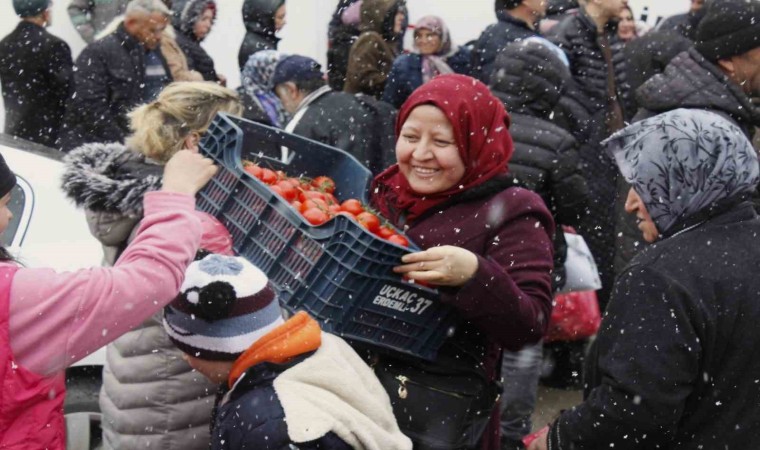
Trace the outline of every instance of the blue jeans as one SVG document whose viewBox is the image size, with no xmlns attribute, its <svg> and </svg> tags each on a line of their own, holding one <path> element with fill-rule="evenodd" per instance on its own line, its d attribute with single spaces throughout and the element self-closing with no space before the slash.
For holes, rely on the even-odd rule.
<svg viewBox="0 0 760 450">
<path fill-rule="evenodd" d="M 502 362 L 502 370 L 501 375 L 504 388 L 500 403 L 501 417 L 501 432 L 502 438 L 517 441 L 531 433 L 532 426 L 531 419 L 537 400 L 537 391 L 543 359 L 543 342 L 528 346 L 517 352 L 504 351 Z"/>
</svg>

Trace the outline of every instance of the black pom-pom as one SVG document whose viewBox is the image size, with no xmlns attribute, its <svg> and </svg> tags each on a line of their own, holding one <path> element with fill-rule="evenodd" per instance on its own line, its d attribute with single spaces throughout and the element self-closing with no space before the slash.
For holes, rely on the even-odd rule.
<svg viewBox="0 0 760 450">
<path fill-rule="evenodd" d="M 234 288 L 229 283 L 221 281 L 217 281 L 209 283 L 198 291 L 198 303 L 194 305 L 198 316 L 203 319 L 209 321 L 214 321 L 227 318 L 233 305 L 236 300 L 236 294 Z"/>
</svg>

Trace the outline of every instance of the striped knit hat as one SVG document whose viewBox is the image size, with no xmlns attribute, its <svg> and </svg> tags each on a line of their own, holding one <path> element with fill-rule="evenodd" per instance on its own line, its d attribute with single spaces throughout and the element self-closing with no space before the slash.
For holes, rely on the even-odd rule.
<svg viewBox="0 0 760 450">
<path fill-rule="evenodd" d="M 164 309 L 164 325 L 169 337 L 180 350 L 197 358 L 209 360 L 234 360 L 260 338 L 284 322 L 276 295 L 263 272 L 243 258 L 212 254 L 194 262 L 188 268 L 179 296 Z"/>
</svg>

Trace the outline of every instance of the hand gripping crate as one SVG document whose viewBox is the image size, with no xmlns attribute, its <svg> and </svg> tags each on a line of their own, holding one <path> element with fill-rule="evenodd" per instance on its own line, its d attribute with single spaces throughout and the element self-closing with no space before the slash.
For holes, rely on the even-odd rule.
<svg viewBox="0 0 760 450">
<path fill-rule="evenodd" d="M 274 170 L 283 170 L 291 176 L 330 176 L 336 183 L 336 197 L 340 199 L 357 198 L 366 203 L 371 174 L 351 155 L 338 149 L 240 118 L 218 114 L 200 144 L 201 152 L 219 164 L 219 172 L 198 196 L 198 209 L 217 217 L 231 233 L 235 252 L 260 268 L 269 278 L 278 292 L 282 306 L 291 312 L 305 310 L 319 321 L 325 331 L 384 350 L 432 361 L 445 339 L 453 333 L 455 321 L 451 308 L 438 300 L 437 291 L 403 281 L 391 268 L 399 264 L 403 255 L 418 249 L 401 247 L 377 237 L 364 229 L 350 216 L 342 213 L 321 226 L 310 225 L 283 199 L 268 189 L 266 185 L 243 170 L 241 158 L 246 157 Z M 282 162 L 281 145 L 288 148 L 286 162 Z"/>
</svg>

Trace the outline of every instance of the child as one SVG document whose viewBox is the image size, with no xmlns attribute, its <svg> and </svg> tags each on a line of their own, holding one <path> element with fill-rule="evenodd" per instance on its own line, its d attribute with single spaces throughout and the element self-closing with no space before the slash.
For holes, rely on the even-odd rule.
<svg viewBox="0 0 760 450">
<path fill-rule="evenodd" d="M 541 198 L 533 192 L 511 186 L 507 165 L 513 150 L 508 117 L 502 104 L 481 82 L 463 75 L 440 75 L 416 90 L 400 109 L 397 122 L 396 164 L 375 178 L 372 201 L 381 214 L 406 232 L 424 251 L 405 255 L 396 273 L 439 287 L 441 301 L 455 308 L 462 321 L 453 337 L 447 340 L 434 363 L 425 365 L 385 359 L 377 366 L 380 377 L 390 370 L 407 377 L 406 369 L 441 374 L 440 381 L 426 375 L 428 386 L 438 391 L 452 388 L 446 377 L 459 376 L 471 380 L 456 387 L 464 392 L 479 383 L 470 403 L 464 402 L 447 410 L 439 405 L 406 404 L 391 390 L 393 402 L 419 414 L 397 414 L 402 430 L 417 443 L 440 447 L 443 434 L 448 432 L 455 448 L 499 449 L 499 417 L 494 384 L 498 380 L 502 348 L 517 350 L 540 339 L 545 331 L 551 311 L 552 292 L 550 275 L 553 265 L 553 219 Z M 467 416 L 473 404 L 485 413 L 460 422 L 458 430 L 449 420 L 447 427 L 440 428 L 441 418 Z"/>
<path fill-rule="evenodd" d="M 164 326 L 170 338 L 184 353 L 189 364 L 213 382 L 222 384 L 212 420 L 212 449 L 266 448 L 411 450 L 411 441 L 399 431 L 388 397 L 371 370 L 341 338 L 322 332 L 317 322 L 301 311 L 287 321 L 283 320 L 277 298 L 266 277 L 260 270 L 242 258 L 211 254 L 190 265 L 179 296 L 165 309 Z"/>
<path fill-rule="evenodd" d="M 57 273 L 50 269 L 19 267 L 5 249 L 0 247 L 0 427 L 0 448 L 65 449 L 65 427 L 62 413 L 65 390 L 64 369 L 142 322 L 177 295 L 186 268 L 198 249 L 202 230 L 201 223 L 194 211 L 194 196 L 216 172 L 211 161 L 184 149 L 176 154 L 165 166 L 161 191 L 147 194 L 144 199 L 144 217 L 132 241 L 113 268 L 83 269 L 75 272 Z M 4 231 L 12 217 L 8 204 L 16 179 L 0 155 L 0 234 Z"/>
</svg>

